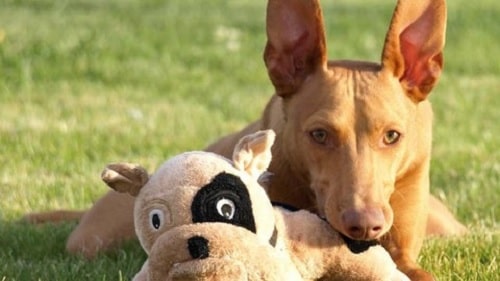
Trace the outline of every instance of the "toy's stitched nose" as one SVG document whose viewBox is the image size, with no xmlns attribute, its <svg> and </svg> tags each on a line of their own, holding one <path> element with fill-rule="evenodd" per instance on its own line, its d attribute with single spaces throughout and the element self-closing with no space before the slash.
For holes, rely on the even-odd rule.
<svg viewBox="0 0 500 281">
<path fill-rule="evenodd" d="M 190 254 L 193 259 L 203 259 L 208 257 L 209 255 L 209 251 L 208 240 L 203 237 L 199 236 L 195 236 L 193 237 L 192 237 L 187 240 L 188 248 Z"/>
</svg>

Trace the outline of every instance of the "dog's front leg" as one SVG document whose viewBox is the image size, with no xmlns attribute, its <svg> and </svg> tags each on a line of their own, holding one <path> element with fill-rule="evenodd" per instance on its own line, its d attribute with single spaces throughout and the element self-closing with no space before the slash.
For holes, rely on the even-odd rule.
<svg viewBox="0 0 500 281">
<path fill-rule="evenodd" d="M 422 164 L 421 167 L 411 172 L 411 175 L 407 175 L 397 182 L 395 191 L 391 198 L 391 206 L 394 212 L 394 223 L 389 233 L 383 238 L 382 243 L 389 252 L 400 270 L 407 274 L 411 280 L 434 280 L 433 275 L 425 271 L 417 264 L 417 259 L 425 237 L 425 233 L 428 214 L 429 181 L 428 170 L 428 164 Z"/>
</svg>

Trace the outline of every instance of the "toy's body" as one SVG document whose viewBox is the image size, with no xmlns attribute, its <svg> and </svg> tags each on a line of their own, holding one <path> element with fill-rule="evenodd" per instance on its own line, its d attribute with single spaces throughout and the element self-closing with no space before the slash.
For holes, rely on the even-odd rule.
<svg viewBox="0 0 500 281">
<path fill-rule="evenodd" d="M 409 280 L 396 267 L 389 255 L 381 246 L 367 246 L 355 253 L 344 240 L 327 222 L 307 211 L 289 211 L 279 207 L 273 207 L 259 181 L 267 178 L 265 171 L 271 159 L 270 148 L 274 140 L 273 131 L 263 131 L 244 137 L 236 147 L 232 161 L 209 152 L 190 152 L 179 155 L 166 162 L 150 177 L 142 167 L 128 164 L 110 164 L 103 173 L 102 178 L 111 187 L 120 192 L 127 192 L 137 197 L 134 211 L 136 232 L 149 258 L 134 280 L 158 281 L 163 280 L 243 280 L 368 280 Z"/>
</svg>

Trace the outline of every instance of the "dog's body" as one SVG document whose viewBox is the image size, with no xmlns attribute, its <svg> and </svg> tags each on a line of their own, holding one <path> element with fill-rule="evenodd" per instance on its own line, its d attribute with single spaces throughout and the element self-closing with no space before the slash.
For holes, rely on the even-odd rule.
<svg viewBox="0 0 500 281">
<path fill-rule="evenodd" d="M 336 229 L 355 240 L 381 239 L 400 269 L 415 280 L 431 280 L 432 276 L 419 268 L 416 261 L 426 230 L 428 234 L 458 234 L 466 230 L 439 201 L 429 195 L 429 170 L 431 150 L 432 109 L 426 98 L 439 77 L 443 63 L 442 51 L 444 44 L 446 13 L 444 0 L 410 1 L 400 0 L 397 7 L 386 39 L 381 64 L 347 61 L 327 61 L 322 14 L 317 0 L 269 0 L 267 26 L 268 41 L 264 55 L 270 78 L 277 90 L 260 119 L 239 132 L 225 137 L 210 146 L 206 149 L 229 157 L 237 141 L 243 136 L 261 129 L 273 129 L 277 134 L 270 171 L 274 174 L 267 192 L 272 199 L 318 212 Z M 69 251 L 83 253 L 89 257 L 123 239 L 133 237 L 132 197 L 111 192 L 98 201 L 92 209 L 86 213 L 69 239 L 67 247 Z M 429 209 L 438 211 L 431 212 L 427 223 Z"/>
</svg>

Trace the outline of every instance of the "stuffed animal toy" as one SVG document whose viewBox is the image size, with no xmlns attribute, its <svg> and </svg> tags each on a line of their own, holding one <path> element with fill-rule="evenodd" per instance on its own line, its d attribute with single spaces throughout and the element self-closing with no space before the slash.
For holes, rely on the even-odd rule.
<svg viewBox="0 0 500 281">
<path fill-rule="evenodd" d="M 167 280 L 205 280 L 240 281 L 323 280 L 410 280 L 399 271 L 387 252 L 381 246 L 348 240 L 332 229 L 328 223 L 314 214 L 304 210 L 291 210 L 271 204 L 261 183 L 272 179 L 266 171 L 271 159 L 271 148 L 275 136 L 273 131 L 261 131 L 242 138 L 235 148 L 232 160 L 207 152 L 187 152 L 167 160 L 151 177 L 142 166 L 125 163 L 109 164 L 102 174 L 102 179 L 109 186 L 119 192 L 126 192 L 136 197 L 134 213 L 136 232 L 148 258 L 134 280 L 162 281 Z"/>
</svg>

